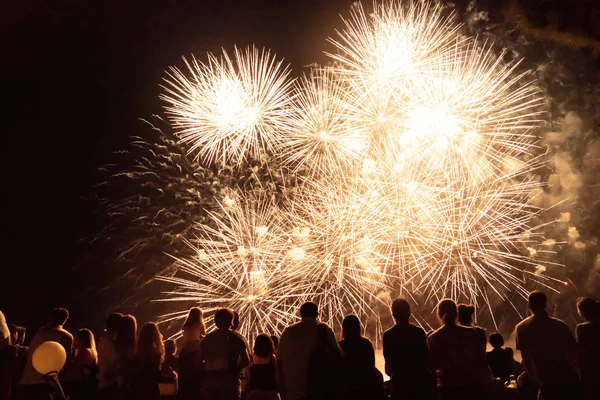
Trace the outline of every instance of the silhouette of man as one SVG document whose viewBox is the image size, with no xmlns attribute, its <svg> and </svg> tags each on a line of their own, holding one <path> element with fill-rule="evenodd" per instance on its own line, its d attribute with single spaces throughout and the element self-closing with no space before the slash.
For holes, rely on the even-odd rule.
<svg viewBox="0 0 600 400">
<path fill-rule="evenodd" d="M 392 387 L 392 399 L 426 399 L 430 397 L 433 389 L 432 381 L 428 366 L 428 352 L 425 333 L 423 329 L 409 323 L 411 312 L 409 303 L 403 298 L 394 299 L 391 307 L 393 317 L 395 321 L 395 326 L 386 331 L 383 336 L 383 352 L 385 360 L 385 371 L 391 377 Z"/>
<path fill-rule="evenodd" d="M 576 368 L 576 343 L 570 330 L 563 321 L 549 316 L 546 309 L 547 305 L 547 298 L 545 294 L 539 291 L 534 291 L 529 294 L 528 301 L 528 307 L 533 315 L 520 322 L 516 327 L 516 348 L 521 351 L 526 371 L 539 389 L 538 398 L 542 400 L 561 399 L 574 399 L 579 398 L 578 376 Z"/>
<path fill-rule="evenodd" d="M 309 372 L 309 365 L 313 351 L 317 347 L 320 329 L 324 329 L 324 336 L 333 350 L 338 348 L 333 331 L 327 326 L 318 322 L 318 307 L 315 303 L 307 302 L 302 305 L 300 309 L 301 321 L 286 328 L 282 334 L 277 351 L 277 362 L 286 400 L 295 400 L 308 399 L 309 393 L 308 382 Z"/>
</svg>

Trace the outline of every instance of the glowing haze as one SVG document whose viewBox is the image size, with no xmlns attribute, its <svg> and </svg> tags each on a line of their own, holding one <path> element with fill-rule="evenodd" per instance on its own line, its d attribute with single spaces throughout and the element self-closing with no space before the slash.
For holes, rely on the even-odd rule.
<svg viewBox="0 0 600 400">
<path fill-rule="evenodd" d="M 233 60 L 225 52 L 219 57 L 209 54 L 207 62 L 186 62 L 188 72 L 171 67 L 163 93 L 167 114 L 181 139 L 204 164 L 239 164 L 248 157 L 263 161 L 267 153 L 274 164 L 286 166 L 302 183 L 278 204 L 266 192 L 261 195 L 233 191 L 218 200 L 218 208 L 210 213 L 211 223 L 198 226 L 198 237 L 188 239 L 197 256 L 189 259 L 175 259 L 176 275 L 158 278 L 176 285 L 163 301 L 195 301 L 208 311 L 230 305 L 242 315 L 242 332 L 251 338 L 261 331 L 278 333 L 295 318 L 299 304 L 310 299 L 319 303 L 323 320 L 334 325 L 350 312 L 378 330 L 380 308 L 395 294 L 430 299 L 448 297 L 485 306 L 492 295 L 510 303 L 515 294 L 526 294 L 525 282 L 536 282 L 552 289 L 557 280 L 541 273 L 548 264 L 534 257 L 541 242 L 536 233 L 538 215 L 543 211 L 532 203 L 542 186 L 530 174 L 545 161 L 532 156 L 537 142 L 531 130 L 537 126 L 544 99 L 526 75 L 515 73 L 516 63 L 505 63 L 502 55 L 460 34 L 460 28 L 441 6 L 416 1 L 406 4 L 391 2 L 376 4 L 372 15 L 356 4 L 338 34 L 329 40 L 338 50 L 330 54 L 332 65 L 313 69 L 296 83 L 288 79 L 288 69 L 267 51 L 235 49 Z M 180 318 L 184 312 L 175 312 L 164 319 Z"/>
</svg>

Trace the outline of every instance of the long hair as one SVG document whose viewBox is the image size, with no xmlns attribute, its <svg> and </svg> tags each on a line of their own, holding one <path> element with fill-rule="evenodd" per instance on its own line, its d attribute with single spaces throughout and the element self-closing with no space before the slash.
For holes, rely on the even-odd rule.
<svg viewBox="0 0 600 400">
<path fill-rule="evenodd" d="M 150 364 L 157 369 L 160 369 L 165 357 L 165 351 L 163 341 L 163 337 L 156 323 L 152 322 L 145 323 L 140 331 L 137 346 L 137 355 L 144 366 Z"/>
<path fill-rule="evenodd" d="M 253 351 L 256 356 L 267 358 L 275 353 L 275 347 L 272 340 L 270 336 L 264 333 L 263 333 L 256 336 Z"/>
<path fill-rule="evenodd" d="M 80 349 L 89 349 L 95 358 L 97 359 L 97 351 L 94 336 L 92 332 L 89 329 L 83 328 L 76 331 L 76 337 L 78 341 Z"/>
<path fill-rule="evenodd" d="M 201 338 L 206 335 L 206 327 L 203 318 L 203 314 L 202 310 L 198 307 L 192 307 L 189 311 L 183 323 L 182 327 L 182 331 L 189 331 L 195 329 L 199 329 Z"/>
<path fill-rule="evenodd" d="M 342 335 L 343 339 L 348 340 L 358 339 L 362 337 L 362 331 L 361 324 L 359 318 L 355 315 L 349 315 L 344 318 L 342 325 Z"/>
<path fill-rule="evenodd" d="M 125 315 L 119 322 L 118 326 L 117 331 L 116 343 L 117 351 L 121 353 L 126 352 L 133 352 L 136 347 L 137 321 L 133 315 Z"/>
</svg>

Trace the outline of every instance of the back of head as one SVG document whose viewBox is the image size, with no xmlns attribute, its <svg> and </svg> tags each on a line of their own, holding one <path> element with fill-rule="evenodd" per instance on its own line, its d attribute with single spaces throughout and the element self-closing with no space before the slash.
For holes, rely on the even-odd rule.
<svg viewBox="0 0 600 400">
<path fill-rule="evenodd" d="M 92 332 L 88 329 L 84 328 L 80 329 L 75 333 L 80 349 L 91 349 L 94 353 L 96 350 L 94 336 Z"/>
<path fill-rule="evenodd" d="M 530 292 L 528 298 L 528 306 L 531 311 L 535 314 L 542 314 L 546 312 L 547 300 L 547 296 L 542 292 L 537 290 L 533 290 L 535 291 Z"/>
<path fill-rule="evenodd" d="M 177 349 L 177 345 L 175 340 L 173 339 L 169 339 L 165 341 L 164 340 L 164 345 L 165 353 L 170 355 L 174 355 L 176 353 Z"/>
<path fill-rule="evenodd" d="M 473 305 L 461 304 L 463 303 L 459 304 L 457 308 L 458 314 L 458 320 L 461 325 L 465 326 L 469 326 L 472 324 L 473 320 L 473 315 L 475 311 L 475 307 Z"/>
<path fill-rule="evenodd" d="M 504 344 L 504 340 L 501 334 L 497 332 L 490 335 L 489 340 L 490 345 L 495 349 L 501 349 Z"/>
<path fill-rule="evenodd" d="M 123 314 L 119 313 L 114 313 L 110 315 L 109 315 L 106 321 L 105 326 L 105 332 L 108 333 L 116 333 L 118 329 L 120 323 L 124 316 Z"/>
<path fill-rule="evenodd" d="M 274 354 L 275 348 L 270 336 L 264 333 L 260 334 L 256 337 L 253 350 L 254 354 L 260 357 L 268 357 Z"/>
<path fill-rule="evenodd" d="M 596 319 L 596 301 L 591 298 L 587 297 L 579 297 L 577 300 L 577 307 L 578 311 L 582 318 L 587 321 L 591 321 Z"/>
<path fill-rule="evenodd" d="M 65 308 L 57 308 L 52 311 L 51 316 L 50 322 L 52 327 L 57 327 L 62 326 L 65 324 L 69 317 L 69 313 L 67 309 Z"/>
<path fill-rule="evenodd" d="M 160 367 L 160 366 L 164 360 L 165 351 L 162 339 L 163 339 L 157 324 L 153 322 L 145 323 L 140 330 L 137 346 L 137 356 L 143 361 L 147 361 L 152 362 L 156 366 Z"/>
<path fill-rule="evenodd" d="M 131 350 L 135 348 L 136 343 L 137 325 L 137 321 L 133 315 L 124 315 L 119 324 L 117 330 L 116 341 L 118 350 L 121 351 L 128 349 Z"/>
<path fill-rule="evenodd" d="M 318 315 L 318 307 L 315 303 L 311 302 L 305 302 L 300 308 L 300 314 L 301 318 L 311 318 L 316 319 Z"/>
<path fill-rule="evenodd" d="M 392 313 L 394 320 L 398 323 L 408 323 L 411 313 L 410 305 L 406 299 L 402 298 L 396 298 L 392 303 Z"/>
<path fill-rule="evenodd" d="M 216 311 L 214 317 L 214 322 L 218 329 L 227 330 L 231 329 L 233 323 L 234 315 L 232 310 L 228 308 L 223 308 Z"/>
<path fill-rule="evenodd" d="M 344 318 L 342 326 L 342 335 L 345 340 L 350 340 L 362 338 L 361 325 L 359 318 L 355 315 L 349 315 Z"/>
<path fill-rule="evenodd" d="M 437 308 L 437 313 L 440 320 L 443 324 L 450 325 L 455 325 L 457 316 L 457 307 L 455 302 L 451 299 L 446 298 L 439 301 Z"/>
<path fill-rule="evenodd" d="M 182 331 L 187 332 L 185 331 L 197 330 L 201 337 L 202 336 L 206 335 L 206 327 L 204 322 L 202 310 L 198 307 L 192 307 L 189 311 L 183 323 L 182 327 Z"/>
</svg>

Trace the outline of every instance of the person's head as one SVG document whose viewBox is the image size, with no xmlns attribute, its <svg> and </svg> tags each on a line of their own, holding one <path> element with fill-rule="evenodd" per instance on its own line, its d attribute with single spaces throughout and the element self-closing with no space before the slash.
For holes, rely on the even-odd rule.
<svg viewBox="0 0 600 400">
<path fill-rule="evenodd" d="M 344 318 L 342 325 L 342 335 L 343 339 L 348 340 L 358 339 L 362 337 L 362 329 L 361 324 L 359 318 L 355 315 L 349 315 Z"/>
<path fill-rule="evenodd" d="M 143 362 L 148 361 L 152 363 L 157 367 L 160 368 L 164 360 L 165 350 L 163 343 L 163 337 L 157 324 L 153 322 L 145 323 L 140 330 L 137 346 L 137 355 Z"/>
<path fill-rule="evenodd" d="M 275 335 L 271 335 L 270 337 L 273 343 L 275 349 L 279 348 L 278 347 L 279 342 L 279 338 Z"/>
<path fill-rule="evenodd" d="M 96 348 L 94 336 L 92 332 L 88 329 L 83 328 L 76 331 L 74 338 L 74 347 L 79 350 L 84 349 L 90 349 L 94 353 L 96 352 Z"/>
<path fill-rule="evenodd" d="M 315 303 L 311 302 L 305 302 L 300 308 L 300 314 L 301 318 L 305 318 L 316 319 L 318 315 L 318 307 Z"/>
<path fill-rule="evenodd" d="M 579 315 L 586 321 L 593 321 L 596 317 L 596 301 L 591 298 L 587 297 L 579 297 L 577 300 L 577 307 Z"/>
<path fill-rule="evenodd" d="M 136 345 L 137 337 L 137 321 L 133 315 L 124 315 L 120 321 L 117 330 L 116 339 L 117 347 L 119 351 L 135 349 Z"/>
<path fill-rule="evenodd" d="M 172 355 L 176 354 L 177 350 L 177 345 L 176 341 L 172 339 L 167 339 L 169 340 L 164 341 L 164 345 L 165 353 L 171 355 Z"/>
<path fill-rule="evenodd" d="M 501 334 L 497 332 L 490 335 L 489 340 L 490 345 L 495 349 L 499 349 L 503 347 L 504 345 L 504 340 Z"/>
<path fill-rule="evenodd" d="M 458 320 L 460 324 L 461 325 L 465 326 L 469 326 L 472 324 L 473 320 L 473 315 L 475 311 L 475 307 L 473 305 L 461 304 L 463 303 L 459 304 L 457 308 L 458 312 Z"/>
<path fill-rule="evenodd" d="M 60 307 L 62 308 L 57 308 L 52 311 L 50 321 L 52 327 L 61 327 L 65 324 L 69 317 L 69 313 L 67 309 Z"/>
<path fill-rule="evenodd" d="M 263 358 L 269 357 L 274 354 L 275 350 L 274 344 L 269 335 L 263 333 L 258 335 L 255 340 L 253 351 L 255 355 L 261 357 L 265 357 Z"/>
<path fill-rule="evenodd" d="M 116 336 L 120 323 L 124 316 L 123 314 L 119 313 L 114 313 L 110 315 L 109 315 L 105 323 L 105 331 L 104 329 L 105 334 L 114 339 Z"/>
<path fill-rule="evenodd" d="M 537 290 L 533 290 L 535 291 L 530 292 L 528 298 L 528 308 L 535 314 L 543 314 L 546 312 L 547 300 L 547 296 L 542 292 Z"/>
<path fill-rule="evenodd" d="M 411 313 L 410 305 L 406 299 L 402 298 L 396 298 L 392 303 L 391 309 L 392 311 L 392 315 L 397 324 L 407 324 L 409 320 Z"/>
<path fill-rule="evenodd" d="M 440 321 L 441 322 L 446 325 L 455 325 L 457 317 L 457 307 L 455 302 L 450 299 L 446 298 L 439 301 L 437 308 L 437 314 Z"/>
<path fill-rule="evenodd" d="M 215 312 L 214 318 L 214 322 L 218 329 L 225 330 L 230 330 L 233 325 L 234 314 L 232 310 L 228 308 L 221 308 Z"/>
<path fill-rule="evenodd" d="M 240 317 L 238 312 L 236 311 L 234 311 L 234 316 L 231 330 L 237 331 L 239 329 L 240 323 Z"/>
<path fill-rule="evenodd" d="M 201 337 L 206 335 L 206 328 L 205 323 L 203 317 L 203 311 L 198 307 L 192 307 L 189 311 L 183 323 L 182 328 L 182 332 L 193 332 L 195 336 Z"/>
</svg>

